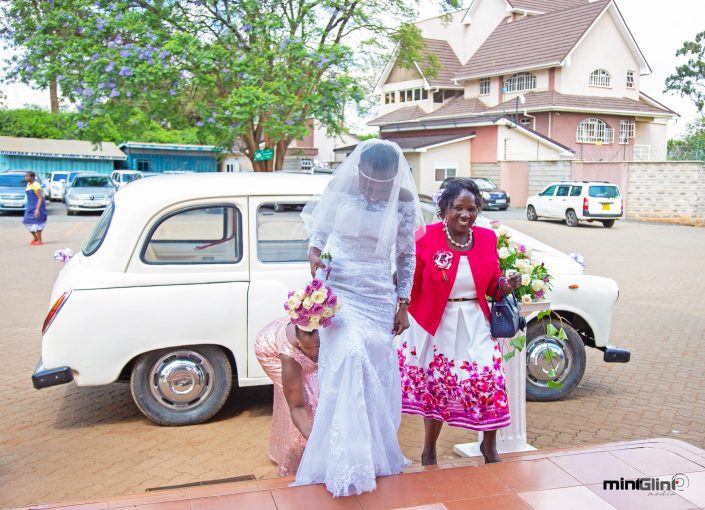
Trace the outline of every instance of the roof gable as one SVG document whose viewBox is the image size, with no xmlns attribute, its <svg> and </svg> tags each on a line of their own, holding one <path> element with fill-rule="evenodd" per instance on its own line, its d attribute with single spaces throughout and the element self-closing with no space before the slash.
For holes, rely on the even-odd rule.
<svg viewBox="0 0 705 510">
<path fill-rule="evenodd" d="M 579 7 L 526 18 L 509 23 L 505 21 L 501 22 L 470 59 L 455 76 L 455 80 L 477 78 L 483 76 L 506 74 L 529 69 L 534 69 L 561 64 L 571 51 L 613 0 L 598 0 L 592 3 Z"/>
<path fill-rule="evenodd" d="M 390 123 L 399 122 L 406 122 L 410 120 L 416 119 L 426 115 L 427 112 L 418 106 L 411 106 L 407 107 L 403 107 L 369 121 L 367 124 L 371 126 L 378 126 Z"/>
<path fill-rule="evenodd" d="M 457 87 L 457 84 L 451 80 L 461 68 L 462 64 L 447 41 L 434 39 L 423 39 L 424 46 L 423 53 L 427 56 L 431 54 L 435 55 L 438 59 L 442 67 L 437 77 L 433 78 L 425 77 L 429 84 L 434 87 Z"/>
</svg>

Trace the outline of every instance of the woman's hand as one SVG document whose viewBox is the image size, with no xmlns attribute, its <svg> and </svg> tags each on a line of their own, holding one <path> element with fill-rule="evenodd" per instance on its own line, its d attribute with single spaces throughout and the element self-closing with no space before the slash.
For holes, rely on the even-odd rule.
<svg viewBox="0 0 705 510">
<path fill-rule="evenodd" d="M 310 265 L 311 273 L 312 277 L 315 278 L 316 269 L 320 268 L 326 271 L 326 266 L 323 262 L 321 258 L 321 250 L 314 247 L 310 247 L 308 253 Z"/>
<path fill-rule="evenodd" d="M 505 294 L 509 294 L 510 293 L 521 286 L 521 273 L 515 272 L 508 277 L 504 279 L 502 285 L 502 289 Z"/>
<path fill-rule="evenodd" d="M 404 331 L 409 328 L 410 325 L 408 317 L 408 304 L 404 303 L 400 303 L 397 311 L 392 332 L 395 335 L 400 335 Z"/>
</svg>

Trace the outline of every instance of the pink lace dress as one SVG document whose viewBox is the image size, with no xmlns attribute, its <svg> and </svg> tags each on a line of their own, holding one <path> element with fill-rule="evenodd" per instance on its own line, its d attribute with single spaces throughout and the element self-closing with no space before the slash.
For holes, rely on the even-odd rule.
<svg viewBox="0 0 705 510">
<path fill-rule="evenodd" d="M 449 298 L 470 298 L 470 301 L 448 302 L 435 335 L 430 335 L 410 316 L 410 328 L 399 337 L 400 345 L 398 351 L 402 390 L 402 411 L 407 414 L 416 414 L 427 418 L 446 422 L 451 425 L 479 431 L 493 430 L 508 426 L 510 422 L 501 345 L 491 337 L 488 323 L 476 299 L 477 293 L 470 265 L 466 256 L 461 256 L 455 282 Z"/>
<path fill-rule="evenodd" d="M 283 354 L 292 358 L 300 365 L 306 402 L 312 423 L 319 395 L 317 375 L 317 364 L 292 345 L 286 337 L 285 329 L 289 321 L 287 317 L 273 321 L 267 325 L 257 336 L 255 340 L 255 353 L 259 362 L 274 384 L 273 413 L 269 456 L 278 466 L 280 475 L 285 476 L 296 474 L 305 447 L 306 441 L 295 426 L 291 418 L 289 408 L 284 396 L 282 385 L 282 366 L 279 355 Z"/>
</svg>

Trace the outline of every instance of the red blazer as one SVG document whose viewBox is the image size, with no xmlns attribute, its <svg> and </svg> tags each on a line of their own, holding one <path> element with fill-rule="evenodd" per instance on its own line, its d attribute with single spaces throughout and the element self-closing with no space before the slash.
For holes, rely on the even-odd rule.
<svg viewBox="0 0 705 510">
<path fill-rule="evenodd" d="M 494 295 L 501 273 L 496 245 L 497 237 L 492 230 L 476 226 L 472 227 L 474 242 L 473 248 L 467 252 L 461 252 L 449 249 L 442 223 L 437 223 L 427 226 L 426 234 L 416 242 L 416 266 L 409 310 L 415 321 L 430 334 L 435 335 L 443 314 L 456 277 L 461 256 L 468 257 L 478 295 L 477 299 L 488 321 L 491 316 L 486 295 Z M 452 251 L 453 259 L 450 269 L 446 270 L 447 282 L 443 277 L 443 272 L 434 264 L 433 257 L 439 250 Z"/>
</svg>

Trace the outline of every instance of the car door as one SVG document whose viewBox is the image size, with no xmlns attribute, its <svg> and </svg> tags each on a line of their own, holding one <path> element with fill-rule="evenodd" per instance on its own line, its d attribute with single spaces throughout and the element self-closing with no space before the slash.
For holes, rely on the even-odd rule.
<svg viewBox="0 0 705 510">
<path fill-rule="evenodd" d="M 552 185 L 547 188 L 538 194 L 538 198 L 536 201 L 536 213 L 540 216 L 548 216 L 550 215 L 556 189 L 558 185 Z"/>
<path fill-rule="evenodd" d="M 109 290 L 113 297 L 105 318 L 101 319 L 103 311 L 96 309 L 96 328 L 100 323 L 111 326 L 105 333 L 114 339 L 106 345 L 134 344 L 131 350 L 142 352 L 169 347 L 199 344 L 221 345 L 229 349 L 234 357 L 238 373 L 244 375 L 247 371 L 247 290 L 249 283 L 249 268 L 247 206 L 247 197 L 227 197 L 185 201 L 170 207 L 145 226 L 121 282 L 126 287 Z M 123 317 L 123 321 L 117 321 L 108 318 Z"/>
<path fill-rule="evenodd" d="M 287 298 L 289 290 L 302 288 L 311 277 L 308 260 L 308 236 L 299 214 L 310 196 L 294 196 L 285 198 L 272 196 L 250 196 L 248 206 L 250 241 L 250 285 L 248 293 L 248 379 L 256 379 L 266 377 L 254 354 L 254 340 L 260 330 L 271 321 L 285 316 L 283 305 Z"/>
<path fill-rule="evenodd" d="M 570 185 L 558 185 L 556 189 L 555 195 L 551 201 L 549 215 L 555 218 L 564 218 L 566 211 L 569 207 L 569 203 Z"/>
</svg>

